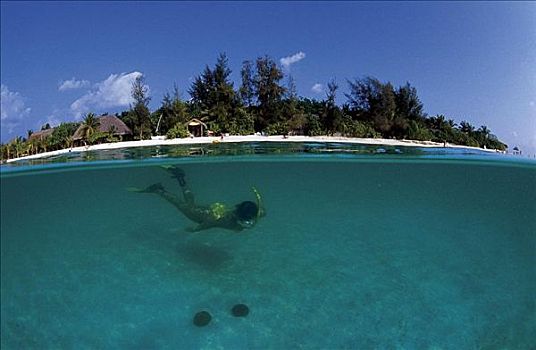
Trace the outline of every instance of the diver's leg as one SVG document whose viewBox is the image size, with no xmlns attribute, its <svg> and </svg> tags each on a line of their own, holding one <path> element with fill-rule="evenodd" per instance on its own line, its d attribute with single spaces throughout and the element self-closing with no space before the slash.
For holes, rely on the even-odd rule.
<svg viewBox="0 0 536 350">
<path fill-rule="evenodd" d="M 172 174 L 172 177 L 177 179 L 181 188 L 185 202 L 190 205 L 194 206 L 195 205 L 194 200 L 194 196 L 193 194 L 186 184 L 185 175 L 184 171 L 180 168 L 176 166 L 163 166 L 163 168 L 167 171 Z"/>
<path fill-rule="evenodd" d="M 169 192 L 162 188 L 160 190 L 153 192 L 174 206 L 182 212 L 184 213 L 187 209 L 189 206 L 187 202 L 179 200 L 175 195 Z"/>
<path fill-rule="evenodd" d="M 179 168 L 174 168 L 173 174 L 177 179 L 181 188 L 185 202 L 190 205 L 193 206 L 195 205 L 194 195 L 187 185 L 186 182 L 185 178 L 185 174 L 183 170 Z"/>
<path fill-rule="evenodd" d="M 160 166 L 172 175 L 170 176 L 178 180 L 180 186 L 182 187 L 186 186 L 186 183 L 184 179 L 185 175 L 184 171 L 180 168 L 176 166 L 166 165 Z"/>
<path fill-rule="evenodd" d="M 127 188 L 127 190 L 131 192 L 144 193 L 152 193 L 157 195 L 161 197 L 170 203 L 182 212 L 188 207 L 187 203 L 178 199 L 175 195 L 165 190 L 161 183 L 156 183 L 144 189 L 134 188 Z"/>
</svg>

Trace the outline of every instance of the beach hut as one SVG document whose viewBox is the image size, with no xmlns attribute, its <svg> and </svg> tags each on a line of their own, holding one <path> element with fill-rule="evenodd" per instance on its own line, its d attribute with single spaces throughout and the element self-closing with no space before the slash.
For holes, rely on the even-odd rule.
<svg viewBox="0 0 536 350">
<path fill-rule="evenodd" d="M 194 118 L 193 118 L 185 124 L 187 128 L 188 132 L 189 132 L 195 137 L 200 137 L 204 135 L 204 130 L 208 129 L 207 128 L 207 125 L 198 119 Z"/>
<path fill-rule="evenodd" d="M 56 128 L 48 128 L 50 129 L 46 129 L 34 132 L 29 136 L 29 140 L 42 140 L 50 136 L 51 136 L 55 129 Z"/>
<path fill-rule="evenodd" d="M 104 115 L 97 118 L 99 123 L 98 132 L 107 133 L 111 133 L 115 137 L 119 138 L 120 141 L 130 140 L 132 137 L 132 132 L 128 126 L 120 119 L 114 116 Z M 73 140 L 75 145 L 84 145 L 83 134 L 83 123 L 76 131 L 73 136 Z"/>
</svg>

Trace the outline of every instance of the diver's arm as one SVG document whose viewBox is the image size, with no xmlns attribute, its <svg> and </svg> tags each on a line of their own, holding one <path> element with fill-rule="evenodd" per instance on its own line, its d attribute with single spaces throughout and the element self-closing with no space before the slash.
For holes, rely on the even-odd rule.
<svg viewBox="0 0 536 350">
<path fill-rule="evenodd" d="M 191 232 L 198 232 L 203 231 L 214 228 L 222 228 L 234 231 L 235 232 L 241 232 L 244 228 L 233 220 L 218 220 L 216 221 L 211 220 L 200 223 L 195 227 L 190 227 L 185 230 Z"/>
</svg>

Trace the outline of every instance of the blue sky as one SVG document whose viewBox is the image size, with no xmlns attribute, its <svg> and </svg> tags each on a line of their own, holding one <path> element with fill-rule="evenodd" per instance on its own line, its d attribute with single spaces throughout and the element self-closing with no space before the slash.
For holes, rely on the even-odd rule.
<svg viewBox="0 0 536 350">
<path fill-rule="evenodd" d="M 177 83 L 185 99 L 192 78 L 200 73 L 206 64 L 212 65 L 220 52 L 227 52 L 236 88 L 242 61 L 267 54 L 277 60 L 295 55 L 285 70 L 294 76 L 299 96 L 324 98 L 323 88 L 329 79 L 336 78 L 341 87 L 339 102 L 344 102 L 343 92 L 347 90 L 346 80 L 371 75 L 399 86 L 407 81 L 416 87 L 429 115 L 442 114 L 457 121 L 466 120 L 477 126 L 484 124 L 512 147 L 516 145 L 536 153 L 536 2 L 383 2 L 205 2 L 1 2 L 1 26 L 2 142 L 18 135 L 25 135 L 27 129 L 37 129 L 48 121 L 53 124 L 78 118 L 88 111 L 99 113 L 126 110 L 130 102 L 129 84 L 136 75 L 144 74 L 152 96 L 151 109 L 157 108 L 164 94 Z"/>
</svg>

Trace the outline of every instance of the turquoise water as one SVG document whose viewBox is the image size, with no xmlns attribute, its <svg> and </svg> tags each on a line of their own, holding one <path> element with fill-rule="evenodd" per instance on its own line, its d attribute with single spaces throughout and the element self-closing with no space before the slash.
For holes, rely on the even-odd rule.
<svg viewBox="0 0 536 350">
<path fill-rule="evenodd" d="M 303 144 L 297 153 L 251 152 L 247 155 L 227 149 L 213 157 L 172 155 L 169 150 L 148 149 L 134 157 L 127 152 L 126 162 L 114 161 L 104 153 L 93 153 L 88 163 L 79 155 L 3 168 L 1 184 L 1 349 L 470 349 L 533 349 L 536 330 L 536 163 L 514 162 L 506 158 L 425 151 L 364 150 L 353 152 L 303 152 Z M 216 229 L 196 234 L 184 231 L 193 224 L 169 204 L 155 195 L 126 192 L 125 187 L 145 187 L 157 181 L 179 196 L 178 183 L 158 166 L 164 164 L 179 164 L 185 171 L 187 181 L 200 203 L 224 202 L 231 204 L 254 199 L 250 186 L 255 186 L 262 194 L 267 214 L 254 228 L 240 233 Z M 196 311 L 210 311 L 212 323 L 200 328 L 191 324 Z M 251 313 L 243 318 L 233 317 L 230 310 L 237 303 L 248 304 Z"/>
</svg>

